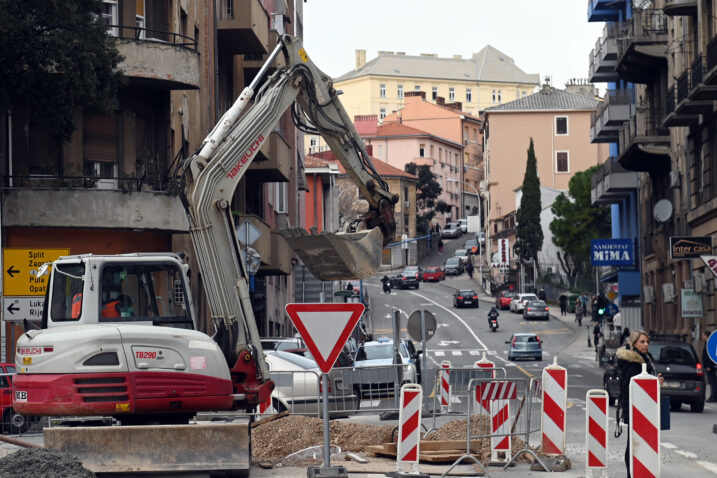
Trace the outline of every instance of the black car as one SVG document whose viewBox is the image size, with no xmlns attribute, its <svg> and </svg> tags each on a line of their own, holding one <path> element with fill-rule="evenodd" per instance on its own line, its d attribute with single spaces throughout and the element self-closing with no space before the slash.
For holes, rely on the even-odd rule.
<svg viewBox="0 0 717 478">
<path fill-rule="evenodd" d="M 479 254 L 479 248 L 478 243 L 476 239 L 469 239 L 464 242 L 464 244 L 463 248 L 466 249 L 469 255 L 474 254 Z"/>
<path fill-rule="evenodd" d="M 415 270 L 409 270 L 407 269 L 400 273 L 390 277 L 391 283 L 391 288 L 402 289 L 412 287 L 418 290 L 419 286 L 419 282 L 418 275 Z"/>
<path fill-rule="evenodd" d="M 692 413 L 700 413 L 704 410 L 705 396 L 705 379 L 702 366 L 692 345 L 675 339 L 656 340 L 652 339 L 648 350 L 655 360 L 657 372 L 662 373 L 664 381 L 661 391 L 661 396 L 669 398 L 672 411 L 680 410 L 683 403 L 689 403 Z M 607 368 L 604 374 L 604 389 L 608 392 L 611 405 L 617 403 L 620 392 L 620 377 L 615 363 L 613 361 Z"/>
<path fill-rule="evenodd" d="M 446 260 L 444 267 L 444 271 L 445 275 L 461 275 L 464 271 L 464 267 L 463 263 L 461 259 L 457 257 L 451 257 Z"/>
<path fill-rule="evenodd" d="M 453 295 L 453 307 L 458 308 L 464 306 L 469 306 L 474 308 L 478 308 L 479 304 L 478 297 L 476 292 L 472 290 L 457 290 Z"/>
</svg>

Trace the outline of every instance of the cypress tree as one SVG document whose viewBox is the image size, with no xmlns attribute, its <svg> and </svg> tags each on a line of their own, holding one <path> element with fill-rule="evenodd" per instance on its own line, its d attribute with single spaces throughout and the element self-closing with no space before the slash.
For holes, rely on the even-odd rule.
<svg viewBox="0 0 717 478">
<path fill-rule="evenodd" d="M 537 160 L 535 155 L 533 139 L 531 138 L 527 156 L 526 168 L 522 188 L 522 195 L 519 208 L 516 214 L 516 243 L 514 249 L 519 258 L 525 261 L 534 260 L 538 271 L 538 253 L 542 248 L 544 236 L 541 226 L 540 215 L 542 210 L 540 186 L 540 182 L 537 172 Z"/>
</svg>

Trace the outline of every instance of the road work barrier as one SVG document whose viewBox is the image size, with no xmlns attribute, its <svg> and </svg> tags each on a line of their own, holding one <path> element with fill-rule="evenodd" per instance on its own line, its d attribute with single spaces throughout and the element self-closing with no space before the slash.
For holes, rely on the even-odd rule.
<svg viewBox="0 0 717 478">
<path fill-rule="evenodd" d="M 661 452 L 660 447 L 661 436 L 660 427 L 660 388 L 658 378 L 647 373 L 646 364 L 642 363 L 642 371 L 639 375 L 632 377 L 629 386 L 629 429 L 630 451 L 629 455 L 631 476 L 635 478 L 660 477 Z"/>
<path fill-rule="evenodd" d="M 608 461 L 608 406 L 609 398 L 608 393 L 604 390 L 597 389 L 587 390 L 586 398 L 586 476 L 593 477 L 593 469 L 601 475 L 607 471 Z"/>
<path fill-rule="evenodd" d="M 418 468 L 420 448 L 421 416 L 423 400 L 423 391 L 421 386 L 416 384 L 405 384 L 401 387 L 400 398 L 399 421 L 399 431 L 397 447 L 397 455 L 396 472 L 402 472 L 405 465 L 410 465 L 410 472 L 413 474 L 418 474 Z"/>
<path fill-rule="evenodd" d="M 468 403 L 466 446 L 466 453 L 455 461 L 442 475 L 445 476 L 458 465 L 467 460 L 476 464 L 488 475 L 480 461 L 471 453 L 475 445 L 474 440 L 483 439 L 491 439 L 491 458 L 490 465 L 501 465 L 505 470 L 518 458 L 525 453 L 532 455 L 535 461 L 539 463 L 545 471 L 549 471 L 542 461 L 529 446 L 531 434 L 538 432 L 538 414 L 541 408 L 540 398 L 535 391 L 539 386 L 539 380 L 522 378 L 508 379 L 504 376 L 500 378 L 479 378 L 470 380 L 468 388 L 472 398 Z M 519 436 L 525 445 L 516 453 L 512 453 L 512 440 Z M 505 373 L 504 369 L 486 369 L 482 370 L 489 375 L 500 370 Z M 489 401 L 489 415 L 481 403 Z M 479 428 L 474 427 L 475 418 L 478 418 Z"/>
<path fill-rule="evenodd" d="M 441 361 L 440 380 L 440 386 L 441 412 L 451 412 L 451 400 L 450 379 L 450 375 L 451 363 L 448 361 Z"/>
<path fill-rule="evenodd" d="M 557 456 L 565 454 L 566 442 L 567 370 L 557 364 L 557 356 L 552 365 L 545 368 L 542 375 L 542 403 L 541 426 L 542 436 L 541 451 L 548 456 Z"/>
</svg>

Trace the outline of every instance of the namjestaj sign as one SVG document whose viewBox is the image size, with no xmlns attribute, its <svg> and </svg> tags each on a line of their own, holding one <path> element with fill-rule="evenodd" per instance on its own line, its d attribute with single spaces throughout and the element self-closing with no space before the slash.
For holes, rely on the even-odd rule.
<svg viewBox="0 0 717 478">
<path fill-rule="evenodd" d="M 595 239 L 590 241 L 590 257 L 591 265 L 596 266 L 631 266 L 636 264 L 634 239 Z"/>
</svg>

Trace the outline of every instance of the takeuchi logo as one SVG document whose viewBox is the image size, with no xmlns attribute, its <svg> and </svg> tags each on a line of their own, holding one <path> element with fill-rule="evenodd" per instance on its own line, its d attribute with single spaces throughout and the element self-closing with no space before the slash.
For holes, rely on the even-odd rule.
<svg viewBox="0 0 717 478">
<path fill-rule="evenodd" d="M 248 150 L 241 156 L 234 166 L 227 175 L 226 178 L 233 179 L 240 171 L 244 166 L 255 154 L 259 149 L 265 138 L 263 135 L 259 135 L 255 141 L 250 145 Z"/>
</svg>

